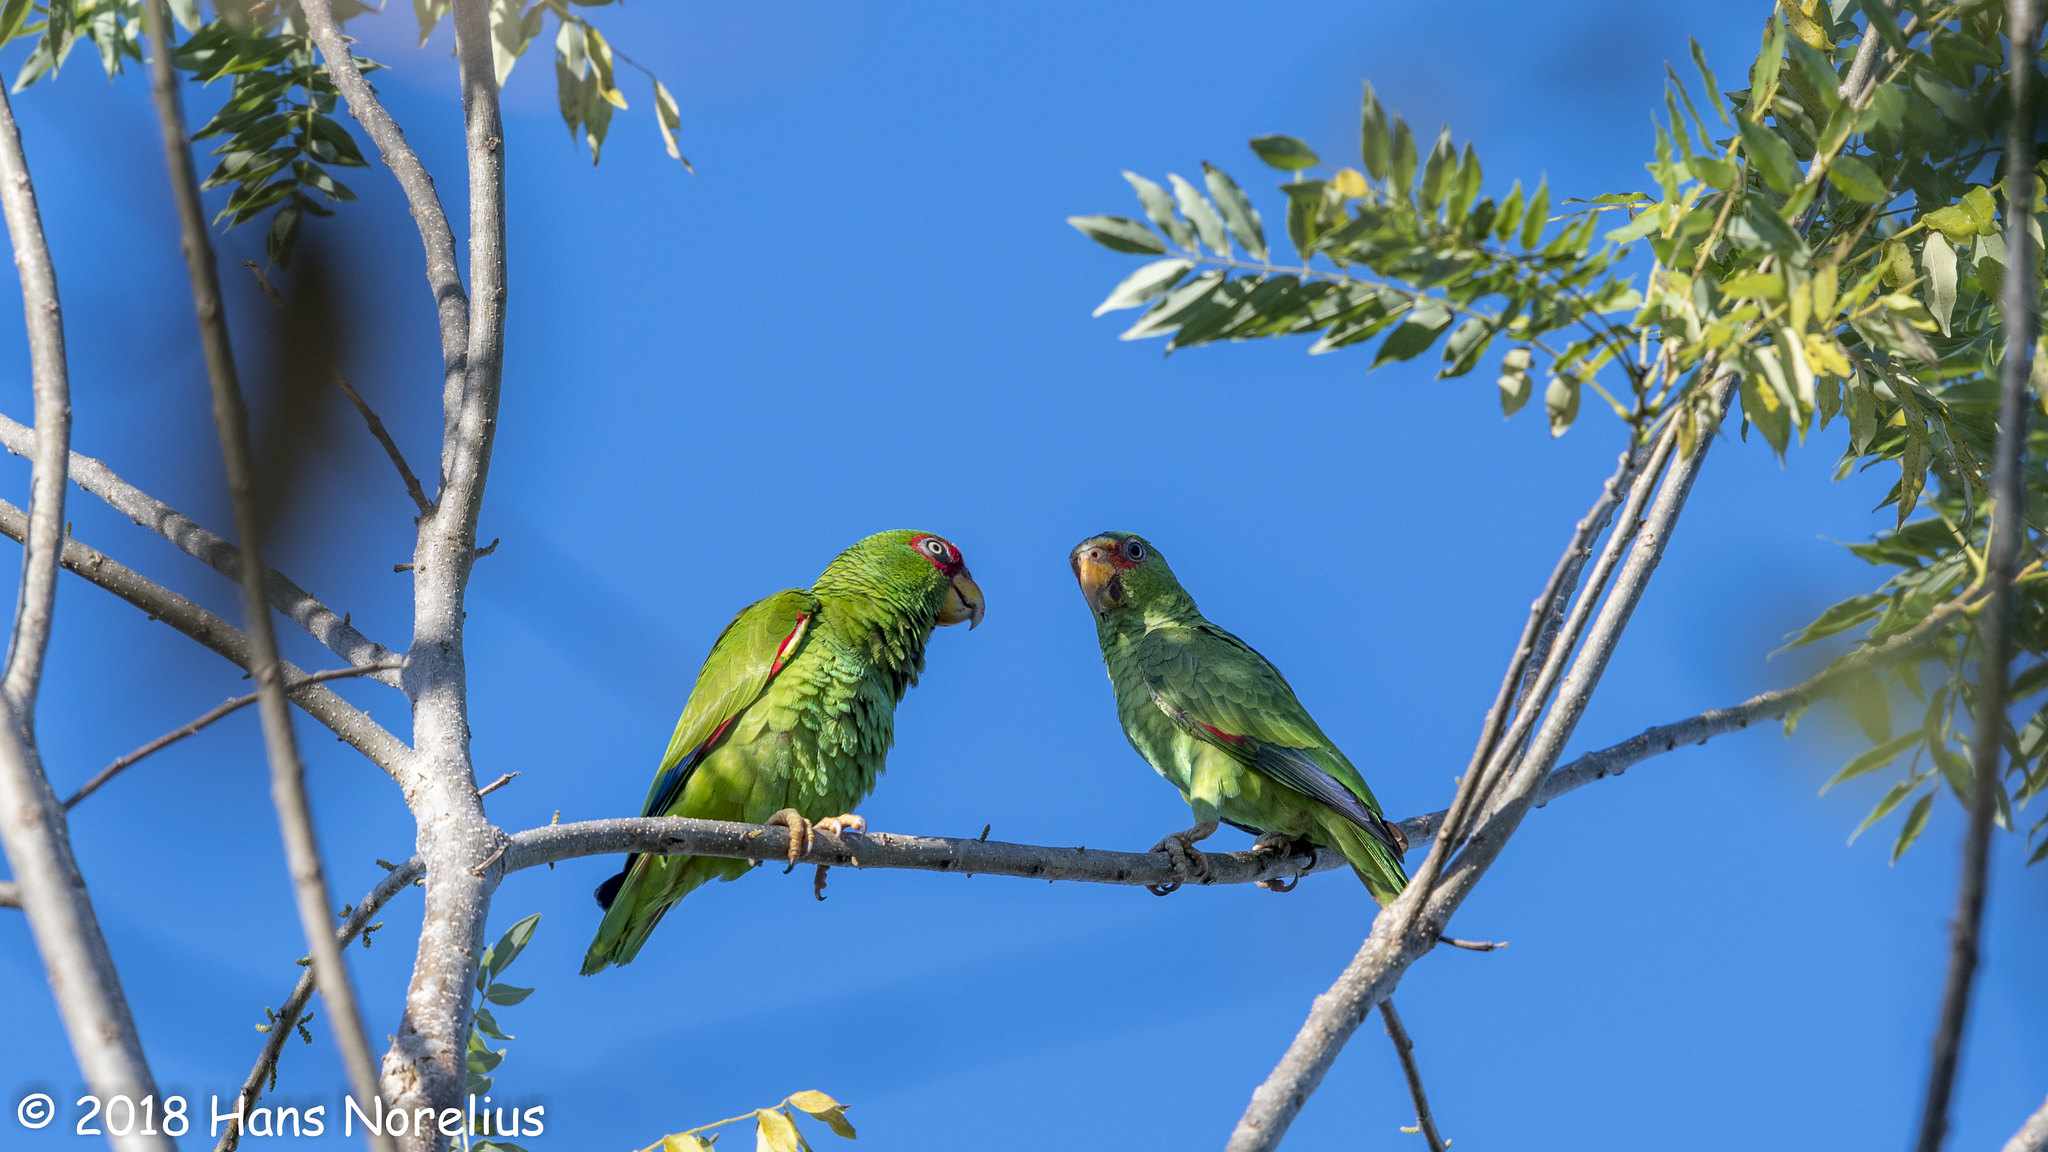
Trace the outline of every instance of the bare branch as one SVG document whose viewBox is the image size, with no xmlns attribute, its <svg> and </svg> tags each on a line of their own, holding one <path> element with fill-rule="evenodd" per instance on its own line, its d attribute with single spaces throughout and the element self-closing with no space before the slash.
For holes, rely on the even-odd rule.
<svg viewBox="0 0 2048 1152">
<path fill-rule="evenodd" d="M 1431 1152 L 1446 1152 L 1447 1144 L 1437 1130 L 1415 1057 L 1413 1042 L 1402 1023 L 1390 996 L 1379 1004 L 1379 1008 L 1387 1032 L 1399 1059 L 1410 1094 L 1417 1111 L 1417 1129 L 1425 1140 Z"/>
<path fill-rule="evenodd" d="M 32 457 L 31 514 L 20 517 L 24 550 L 22 582 L 0 690 L 0 842 L 15 878 L 8 895 L 22 908 L 77 1061 L 89 1089 L 104 1099 L 120 1093 L 138 1099 L 155 1094 L 155 1086 L 118 974 L 73 853 L 63 812 L 50 788 L 34 740 L 34 710 L 53 619 L 57 571 L 63 549 L 63 512 L 70 415 L 69 388 L 57 285 L 18 128 L 5 93 L 0 93 L 0 200 L 23 292 L 37 426 Z M 128 1134 L 114 1139 L 122 1149 L 169 1149 L 172 1142 L 160 1135 Z"/>
<path fill-rule="evenodd" d="M 99 498 L 139 526 L 157 534 L 231 580 L 241 580 L 241 554 L 235 546 L 158 499 L 121 478 L 98 459 L 74 452 L 69 454 L 69 478 L 83 490 Z M 388 664 L 398 661 L 400 655 L 360 633 L 345 616 L 338 614 L 282 573 L 265 569 L 265 593 L 271 607 L 294 622 L 331 651 L 353 665 Z M 0 445 L 13 454 L 27 456 L 33 451 L 33 431 L 0 414 Z M 396 674 L 387 670 L 372 677 L 395 688 L 399 684 Z"/>
<path fill-rule="evenodd" d="M 71 414 L 63 325 L 56 278 L 17 125 L 8 102 L 0 98 L 0 211 L 4 216 L 23 295 L 24 315 L 30 352 L 36 426 L 28 454 L 32 462 L 30 514 L 15 621 L 0 682 L 26 740 L 32 744 L 35 703 L 51 630 L 64 519 L 65 485 Z"/>
<path fill-rule="evenodd" d="M 511 771 L 502 774 L 489 783 L 478 788 L 475 793 L 480 799 L 509 784 L 523 773 L 517 771 Z"/>
<path fill-rule="evenodd" d="M 1985 575 L 1989 599 L 1978 621 L 1982 660 L 1975 695 L 1972 741 L 1972 790 L 1951 939 L 1951 955 L 1944 983 L 1928 1081 L 1916 1142 L 1917 1152 L 1940 1152 L 1947 1134 L 1948 1116 L 1980 951 L 1980 929 L 1988 882 L 1989 843 L 2004 750 L 2015 613 L 2013 586 L 2026 533 L 2024 477 L 2030 378 L 2039 323 L 2037 299 L 2038 255 L 2030 231 L 2035 224 L 2031 212 L 2008 212 L 2005 240 L 2010 259 L 2000 298 L 2004 345 L 1996 454 L 1990 491 L 1993 507 Z M 2038 19 L 2033 0 L 2007 0 L 2008 78 L 2012 103 L 2003 164 L 2007 205 L 2031 205 L 2034 201 L 2035 140 L 2031 93 Z"/>
<path fill-rule="evenodd" d="M 172 744 L 195 734 L 215 722 L 259 700 L 261 692 L 233 697 L 177 728 L 153 739 L 110 763 L 62 803 L 67 812 L 134 764 Z M 383 670 L 395 670 L 403 666 L 394 664 L 324 670 L 301 677 L 287 679 L 284 691 L 289 698 L 309 686 L 334 680 L 364 676 Z"/>
<path fill-rule="evenodd" d="M 246 634 L 184 597 L 153 582 L 82 542 L 66 537 L 60 559 L 63 567 L 135 606 L 153 620 L 159 620 L 246 671 L 252 661 Z M 309 686 L 293 696 L 303 710 L 393 777 L 403 787 L 410 788 L 409 748 L 370 716 L 323 686 Z M 17 506 L 0 499 L 0 534 L 21 542 L 27 531 L 27 517 Z M 308 674 L 288 662 L 281 667 L 287 679 L 302 679 Z"/>
<path fill-rule="evenodd" d="M 432 506 L 421 485 L 389 431 L 375 412 L 345 377 L 337 374 L 334 381 L 358 411 L 372 435 L 379 443 L 398 472 L 407 491 L 421 515 L 430 514 Z"/>
<path fill-rule="evenodd" d="M 241 1129 L 238 1117 L 245 1115 L 261 1094 L 265 1084 L 273 1074 L 287 1038 L 291 1035 L 314 991 L 315 980 L 312 968 L 307 968 L 300 976 L 293 990 L 279 1008 L 256 1063 L 240 1088 L 225 1131 L 216 1145 L 216 1152 L 234 1152 L 239 1143 Z M 334 935 L 338 946 L 345 947 L 357 937 L 392 898 L 419 880 L 422 870 L 418 860 L 413 860 L 395 868 L 351 910 Z"/>
<path fill-rule="evenodd" d="M 268 606 L 261 554 L 262 523 L 258 510 L 247 420 L 224 317 L 218 278 L 173 72 L 167 3 L 162 0 L 145 0 L 143 17 L 150 48 L 149 71 L 189 275 L 234 517 L 244 556 L 241 579 L 247 614 L 246 629 L 279 822 L 299 911 L 323 999 L 356 1100 L 363 1105 L 378 1098 L 377 1075 L 342 951 L 329 929 L 330 902 Z M 389 1137 L 374 1129 L 367 1136 L 372 1148 L 392 1148 Z"/>
<path fill-rule="evenodd" d="M 459 275 L 454 237 L 433 180 L 361 72 L 334 17 L 329 0 L 302 0 L 300 5 L 309 32 L 322 57 L 323 67 L 401 188 L 423 243 L 427 279 L 433 295 L 440 328 L 444 370 L 444 402 L 451 417 L 463 390 L 467 371 L 469 303 Z"/>
<path fill-rule="evenodd" d="M 2048 1101 L 2044 1101 L 2043 1105 L 2026 1120 L 2021 1128 L 2004 1146 L 2002 1152 L 2048 1152 Z"/>
<path fill-rule="evenodd" d="M 1711 436 L 1671 469 L 1629 550 L 1629 554 L 1559 690 L 1558 698 L 1513 773 L 1507 776 L 1500 804 L 1484 814 L 1466 849 L 1446 867 L 1441 883 L 1429 890 L 1414 882 L 1377 918 L 1363 945 L 1332 987 L 1316 998 L 1308 1017 L 1272 1074 L 1256 1089 L 1227 1146 L 1229 1152 L 1267 1152 L 1276 1147 L 1353 1032 L 1377 1003 L 1390 995 L 1409 965 L 1433 947 L 1443 927 L 1511 836 L 1576 723 L 1656 565 L 1711 444 Z M 1725 376 L 1712 385 L 1713 412 L 1723 412 L 1734 380 Z M 1637 485 L 1651 483 L 1658 469 L 1652 464 Z M 1410 907 L 1421 903 L 1420 915 L 1411 915 Z M 1443 846 L 1440 835 L 1432 853 Z M 1599 582 L 1589 577 L 1589 591 Z"/>
</svg>

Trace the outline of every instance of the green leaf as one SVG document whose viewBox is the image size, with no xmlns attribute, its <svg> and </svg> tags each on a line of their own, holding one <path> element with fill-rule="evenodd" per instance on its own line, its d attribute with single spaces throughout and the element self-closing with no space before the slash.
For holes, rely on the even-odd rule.
<svg viewBox="0 0 2048 1152">
<path fill-rule="evenodd" d="M 679 151 L 676 134 L 680 126 L 680 115 L 678 106 L 673 96 L 659 80 L 654 80 L 654 86 L 658 121 L 667 154 L 680 163 L 686 172 L 694 172 L 693 166 Z"/>
<path fill-rule="evenodd" d="M 1163 254 L 1167 250 L 1165 244 L 1152 232 L 1141 223 L 1126 217 L 1101 215 L 1069 216 L 1067 222 L 1084 235 L 1115 251 L 1142 254 Z"/>
<path fill-rule="evenodd" d="M 1744 150 L 1770 189 L 1789 196 L 1800 184 L 1802 175 L 1796 156 L 1789 144 L 1769 128 L 1745 118 L 1738 124 Z"/>
<path fill-rule="evenodd" d="M 1549 196 L 1546 177 L 1540 181 L 1529 201 L 1520 239 L 1524 249 L 1536 249 L 1547 223 Z"/>
<path fill-rule="evenodd" d="M 1438 378 L 1454 378 L 1469 373 L 1477 364 L 1486 351 L 1494 332 L 1493 325 L 1475 316 L 1465 318 L 1453 331 L 1447 340 L 1444 355 L 1445 366 L 1438 374 Z"/>
<path fill-rule="evenodd" d="M 1167 292 L 1193 266 L 1189 260 L 1178 258 L 1168 258 L 1147 263 L 1125 278 L 1094 311 L 1091 315 L 1099 317 L 1109 312 L 1136 307 Z"/>
<path fill-rule="evenodd" d="M 1890 863 L 1894 866 L 1923 830 L 1930 814 L 1933 793 L 1929 792 L 1921 796 L 1909 811 L 1890 855 Z"/>
<path fill-rule="evenodd" d="M 494 1017 L 487 1008 L 479 1007 L 475 1014 L 474 1023 L 477 1030 L 484 1034 L 500 1040 L 512 1040 L 517 1038 L 504 1032 L 496 1022 Z"/>
<path fill-rule="evenodd" d="M 1412 203 L 1414 178 L 1417 166 L 1417 150 L 1411 130 L 1405 121 L 1396 119 L 1394 129 L 1389 177 L 1392 189 L 1402 201 Z"/>
<path fill-rule="evenodd" d="M 1700 154 L 1692 157 L 1685 162 L 1688 170 L 1694 178 L 1718 190 L 1727 191 L 1734 188 L 1739 178 L 1739 170 L 1736 164 L 1722 157 Z"/>
<path fill-rule="evenodd" d="M 1386 337 L 1379 347 L 1371 366 L 1375 368 L 1389 362 L 1405 361 L 1413 358 L 1429 348 L 1451 320 L 1451 313 L 1432 301 L 1425 300 L 1417 304 L 1405 320 Z"/>
<path fill-rule="evenodd" d="M 1549 428 L 1552 437 L 1561 437 L 1575 420 L 1579 410 L 1581 395 L 1581 385 L 1577 376 L 1568 373 L 1552 376 L 1546 387 L 1546 409 L 1549 419 Z"/>
<path fill-rule="evenodd" d="M 1195 245 L 1194 232 L 1190 225 L 1176 214 L 1173 199 L 1162 186 L 1135 172 L 1125 170 L 1122 174 L 1137 195 L 1148 219 L 1171 239 L 1174 245 L 1191 250 Z"/>
<path fill-rule="evenodd" d="M 1863 161 L 1853 156 L 1838 155 L 1829 164 L 1827 176 L 1831 184 L 1845 196 L 1864 204 L 1878 204 L 1889 198 L 1889 190 L 1873 169 Z"/>
<path fill-rule="evenodd" d="M 1768 112 L 1777 87 L 1784 56 L 1783 28 L 1774 13 L 1767 21 L 1760 51 L 1752 65 L 1748 115 L 1744 117 L 1744 121 L 1759 119 Z"/>
<path fill-rule="evenodd" d="M 1361 115 L 1361 161 L 1367 172 L 1375 180 L 1387 180 L 1391 166 L 1391 142 L 1386 118 L 1371 85 L 1367 83 L 1364 87 Z"/>
<path fill-rule="evenodd" d="M 1860 836 L 1895 809 L 1924 779 L 1924 773 L 1901 781 L 1888 790 L 1865 818 L 1852 832 L 1848 839 L 1848 844 L 1853 845 Z"/>
<path fill-rule="evenodd" d="M 1785 280 L 1779 273 L 1747 270 L 1732 275 L 1720 285 L 1723 294 L 1734 299 L 1752 299 L 1768 301 L 1777 301 L 1785 298 Z"/>
<path fill-rule="evenodd" d="M 1315 166 L 1319 161 L 1318 155 L 1299 139 L 1284 135 L 1267 135 L 1250 139 L 1250 146 L 1260 159 L 1270 166 L 1283 171 L 1294 172 Z"/>
<path fill-rule="evenodd" d="M 1434 213 L 1443 202 L 1447 183 L 1455 165 L 1455 155 L 1448 127 L 1442 129 L 1425 162 L 1421 192 L 1423 209 Z"/>
<path fill-rule="evenodd" d="M 1956 297 L 1957 263 L 1955 251 L 1939 231 L 1929 233 L 1922 249 L 1922 267 L 1926 277 L 1924 301 L 1945 336 L 1950 334 L 1950 323 Z"/>
<path fill-rule="evenodd" d="M 1890 763 L 1905 751 L 1915 745 L 1923 736 L 1918 732 L 1910 732 L 1880 744 L 1857 756 L 1825 782 L 1820 789 L 1822 796 L 1837 785 L 1870 773 Z"/>
<path fill-rule="evenodd" d="M 509 968 L 529 942 L 541 918 L 539 913 L 522 918 L 508 929 L 490 949 L 487 970 L 493 977 Z"/>
<path fill-rule="evenodd" d="M 1203 166 L 1206 187 L 1236 239 L 1254 259 L 1262 262 L 1267 259 L 1268 252 L 1259 215 L 1241 189 L 1227 173 L 1205 162 Z"/>
<path fill-rule="evenodd" d="M 535 989 L 527 987 L 521 987 L 498 983 L 492 983 L 485 991 L 485 998 L 489 1003 L 505 1006 L 517 1005 L 530 996 Z"/>
<path fill-rule="evenodd" d="M 1231 251 L 1222 219 L 1212 205 L 1192 184 L 1176 174 L 1169 173 L 1169 180 L 1180 212 L 1194 227 L 1207 247 L 1218 256 L 1230 257 Z"/>
<path fill-rule="evenodd" d="M 1839 633 L 1876 617 L 1889 600 L 1883 593 L 1870 593 L 1848 598 L 1830 607 L 1803 629 L 1789 638 L 1781 650 L 1799 647 Z"/>
<path fill-rule="evenodd" d="M 413 0 L 413 5 L 419 30 L 419 46 L 425 46 L 439 22 L 449 10 L 450 0 Z"/>
<path fill-rule="evenodd" d="M 1723 120 L 1728 119 L 1728 110 L 1714 73 L 1708 65 L 1702 48 L 1696 39 L 1689 39 L 1692 58 L 1702 78 L 1706 93 Z"/>
<path fill-rule="evenodd" d="M 1524 406 L 1532 394 L 1533 386 L 1527 371 L 1531 357 L 1530 350 L 1522 346 L 1510 350 L 1504 355 L 1498 383 L 1502 412 L 1505 417 L 1511 417 Z"/>
<path fill-rule="evenodd" d="M 1974 237 L 1978 230 L 1975 218 L 1967 208 L 1958 203 L 1939 208 L 1925 214 L 1921 219 L 1930 228 L 1938 232 L 1948 240 L 1958 243 L 1966 242 Z"/>
</svg>

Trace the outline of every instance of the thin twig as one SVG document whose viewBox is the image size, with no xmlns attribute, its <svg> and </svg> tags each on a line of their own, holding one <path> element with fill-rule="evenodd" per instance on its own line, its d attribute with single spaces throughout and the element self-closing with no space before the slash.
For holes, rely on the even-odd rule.
<svg viewBox="0 0 2048 1152">
<path fill-rule="evenodd" d="M 331 902 L 321 859 L 266 595 L 260 536 L 262 531 L 246 414 L 226 325 L 218 277 L 172 65 L 168 7 L 164 0 L 145 0 L 143 17 L 150 48 L 149 71 L 187 267 L 236 528 L 243 550 L 241 579 L 247 615 L 246 627 L 278 819 L 298 908 L 329 1019 L 357 1104 L 365 1108 L 378 1098 L 377 1072 L 343 955 L 329 928 Z M 374 1150 L 395 1148 L 388 1135 L 373 1128 L 366 1137 Z"/>
<path fill-rule="evenodd" d="M 386 426 L 344 375 L 336 374 L 334 378 L 336 384 L 357 410 L 371 433 L 381 446 L 398 472 L 407 492 L 422 516 L 432 512 L 432 506 L 418 478 L 412 470 Z"/>
<path fill-rule="evenodd" d="M 229 699 L 181 726 L 155 738 L 111 762 L 62 803 L 67 812 L 134 764 L 172 744 L 193 735 L 217 721 L 259 700 L 262 693 L 253 692 Z M 324 670 L 300 677 L 288 678 L 284 689 L 286 696 L 293 696 L 305 687 L 340 679 L 364 676 L 401 668 L 401 663 Z"/>
<path fill-rule="evenodd" d="M 164 623 L 246 671 L 253 661 L 245 633 L 184 597 L 144 577 L 88 545 L 67 536 L 60 559 L 64 568 L 136 607 L 150 619 Z M 367 714 L 324 686 L 311 686 L 293 698 L 302 709 L 408 789 L 413 778 L 405 744 Z M 0 534 L 21 543 L 27 532 L 27 517 L 19 507 L 0 499 Z M 287 662 L 281 669 L 287 679 L 303 679 L 308 673 Z"/>
<path fill-rule="evenodd" d="M 233 581 L 241 580 L 241 553 L 233 544 L 116 474 L 100 460 L 74 451 L 69 454 L 68 478 L 82 490 L 97 497 L 142 528 L 151 531 Z M 348 616 L 336 612 L 276 569 L 265 569 L 265 592 L 271 606 L 338 656 L 353 665 L 386 664 L 399 658 L 399 654 L 356 630 Z M 33 451 L 33 431 L 0 414 L 0 446 L 13 454 L 27 456 Z M 385 672 L 372 678 L 397 688 L 397 677 Z"/>
<path fill-rule="evenodd" d="M 491 782 L 477 789 L 476 794 L 478 798 L 482 798 L 507 785 L 523 774 L 518 771 L 511 771 L 502 774 Z"/>
<path fill-rule="evenodd" d="M 1974 700 L 1971 795 L 1951 937 L 1951 954 L 1943 988 L 1928 1080 L 1915 1148 L 1920 1152 L 1939 1152 L 1947 1136 L 1948 1116 L 1980 951 L 1980 930 L 1988 878 L 1989 842 L 2002 761 L 2015 619 L 2013 584 L 2026 531 L 2023 505 L 2029 385 L 2039 321 L 2036 298 L 2039 255 L 2029 234 L 2034 218 L 2028 211 L 2007 211 L 2005 244 L 2009 255 L 2001 299 L 2004 346 L 1996 455 L 1991 485 L 1992 521 L 1986 559 L 1988 602 L 1978 621 L 1982 660 Z M 2038 22 L 2033 0 L 2007 0 L 2008 74 L 2012 103 L 2004 158 L 2006 205 L 2032 205 L 2035 155 L 2031 93 Z"/>
<path fill-rule="evenodd" d="M 1417 1113 L 1417 1128 L 1432 1152 L 1446 1152 L 1447 1144 L 1439 1133 L 1427 1098 L 1414 1052 L 1414 1045 L 1397 1012 L 1391 997 L 1380 1002 L 1379 1011 L 1402 1068 L 1407 1085 Z"/>
<path fill-rule="evenodd" d="M 284 1046 L 316 988 L 313 970 L 307 967 L 282 1005 L 277 1009 L 256 1063 L 239 1089 L 224 1132 L 216 1146 L 216 1152 L 235 1152 L 241 1135 L 240 1117 L 246 1115 L 273 1074 Z M 338 946 L 347 947 L 369 924 L 374 917 L 395 896 L 418 881 L 424 871 L 416 859 L 387 869 L 388 874 L 354 906 L 334 935 Z"/>
</svg>

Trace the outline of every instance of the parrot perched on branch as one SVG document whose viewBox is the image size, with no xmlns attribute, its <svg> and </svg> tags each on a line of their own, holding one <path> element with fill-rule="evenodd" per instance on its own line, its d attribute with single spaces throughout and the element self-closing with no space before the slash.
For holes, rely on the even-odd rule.
<svg viewBox="0 0 2048 1152">
<path fill-rule="evenodd" d="M 1388 822 L 1357 769 L 1318 727 L 1279 672 L 1249 645 L 1205 618 L 1156 549 L 1136 534 L 1111 531 L 1085 540 L 1070 553 L 1071 566 L 1093 616 L 1123 730 L 1136 750 L 1183 794 L 1193 810 L 1196 826 L 1164 838 L 1154 850 L 1168 853 L 1181 875 L 1200 880 L 1207 866 L 1193 845 L 1225 822 L 1262 836 L 1255 851 L 1292 852 L 1301 844 L 1339 851 L 1382 905 L 1395 897 L 1408 881 L 1401 859 L 1407 845 L 1398 829 Z"/>
<path fill-rule="evenodd" d="M 985 601 L 956 545 L 932 533 L 897 530 L 870 535 L 839 554 L 809 588 L 780 591 L 743 609 L 712 645 L 654 779 L 641 814 L 777 824 L 791 829 L 790 863 L 805 851 L 812 828 L 861 832 L 866 823 L 849 811 L 872 791 L 893 738 L 893 710 L 922 670 L 926 643 L 936 626 L 982 621 Z M 748 860 L 636 854 L 595 893 L 605 914 L 581 968 L 585 975 L 632 960 L 666 910 L 711 878 L 734 879 L 753 866 Z"/>
</svg>

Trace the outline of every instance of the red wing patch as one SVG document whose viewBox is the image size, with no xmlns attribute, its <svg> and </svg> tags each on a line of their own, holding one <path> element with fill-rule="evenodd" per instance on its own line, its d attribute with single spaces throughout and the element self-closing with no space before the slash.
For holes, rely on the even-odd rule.
<svg viewBox="0 0 2048 1152">
<path fill-rule="evenodd" d="M 1216 738 L 1234 746 L 1240 746 L 1247 742 L 1246 737 L 1227 732 L 1215 726 L 1203 722 L 1195 721 L 1200 727 Z"/>
<path fill-rule="evenodd" d="M 779 645 L 769 672 L 770 680 L 779 673 L 787 656 L 791 652 L 806 630 L 810 616 L 806 613 L 799 613 L 793 628 L 783 639 Z"/>
</svg>

